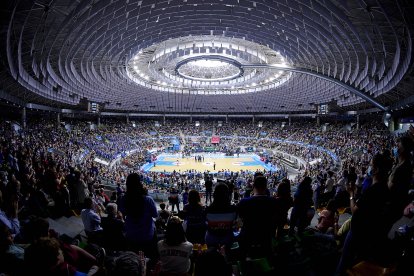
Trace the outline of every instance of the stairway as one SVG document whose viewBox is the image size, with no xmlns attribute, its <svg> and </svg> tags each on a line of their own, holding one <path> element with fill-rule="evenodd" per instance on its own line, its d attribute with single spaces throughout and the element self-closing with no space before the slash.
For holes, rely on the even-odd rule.
<svg viewBox="0 0 414 276">
<path fill-rule="evenodd" d="M 65 234 L 70 237 L 73 238 L 80 234 L 81 236 L 85 237 L 86 235 L 84 231 L 84 226 L 82 220 L 80 216 L 75 216 L 67 217 L 63 216 L 59 218 L 54 220 L 50 218 L 47 219 L 49 223 L 51 229 L 55 230 L 59 235 L 61 235 Z"/>
<path fill-rule="evenodd" d="M 186 146 L 186 141 L 185 136 L 182 131 L 180 127 L 179 129 L 179 133 L 181 138 L 183 142 L 183 144 L 182 142 L 183 146 Z"/>
</svg>

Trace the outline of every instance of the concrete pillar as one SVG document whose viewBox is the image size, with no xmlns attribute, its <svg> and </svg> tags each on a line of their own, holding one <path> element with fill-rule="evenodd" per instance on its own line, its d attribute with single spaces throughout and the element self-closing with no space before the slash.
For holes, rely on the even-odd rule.
<svg viewBox="0 0 414 276">
<path fill-rule="evenodd" d="M 359 130 L 360 128 L 360 116 L 361 115 L 357 114 L 356 119 L 356 129 Z"/>
<path fill-rule="evenodd" d="M 228 114 L 226 114 L 226 125 L 228 122 Z"/>
<path fill-rule="evenodd" d="M 26 109 L 24 106 L 22 110 L 22 116 L 21 118 L 22 122 L 22 126 L 24 130 L 26 127 Z"/>
<path fill-rule="evenodd" d="M 291 126 L 291 117 L 289 117 L 288 120 L 288 125 Z"/>
<path fill-rule="evenodd" d="M 57 113 L 57 125 L 60 126 L 60 121 L 61 123 L 60 117 L 60 113 Z"/>
<path fill-rule="evenodd" d="M 317 115 L 316 120 L 317 126 L 320 126 L 320 117 L 318 116 Z"/>
<path fill-rule="evenodd" d="M 191 115 L 190 117 L 190 123 L 192 123 L 193 122 L 192 117 Z"/>
<path fill-rule="evenodd" d="M 129 121 L 129 114 L 128 116 L 127 114 L 126 119 L 127 124 L 129 124 L 130 119 Z"/>
<path fill-rule="evenodd" d="M 98 116 L 97 123 L 97 124 L 99 128 L 101 124 L 100 120 L 100 116 Z"/>
<path fill-rule="evenodd" d="M 163 125 L 165 125 L 166 121 L 166 116 L 164 114 L 163 119 Z"/>
<path fill-rule="evenodd" d="M 253 115 L 252 120 L 253 125 L 255 122 L 255 115 Z"/>
</svg>

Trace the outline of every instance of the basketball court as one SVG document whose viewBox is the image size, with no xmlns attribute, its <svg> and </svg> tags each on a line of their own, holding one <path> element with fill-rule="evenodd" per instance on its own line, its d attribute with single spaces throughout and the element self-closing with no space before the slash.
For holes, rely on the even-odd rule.
<svg viewBox="0 0 414 276">
<path fill-rule="evenodd" d="M 256 170 L 276 171 L 277 168 L 260 160 L 259 156 L 255 154 L 241 154 L 238 156 L 225 156 L 225 154 L 206 153 L 194 154 L 191 156 L 182 158 L 180 154 L 164 154 L 164 153 L 157 156 L 157 160 L 154 162 L 145 164 L 142 168 L 145 171 L 166 172 L 181 171 L 194 170 L 202 172 L 206 171 L 213 172 L 218 172 L 224 170 L 229 170 L 235 172 L 242 171 L 258 171 Z M 200 162 L 196 161 L 194 156 L 202 156 L 205 158 Z"/>
</svg>

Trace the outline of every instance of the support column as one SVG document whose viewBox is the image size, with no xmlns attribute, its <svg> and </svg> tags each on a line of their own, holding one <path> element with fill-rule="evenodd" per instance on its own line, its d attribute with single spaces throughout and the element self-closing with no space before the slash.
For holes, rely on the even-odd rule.
<svg viewBox="0 0 414 276">
<path fill-rule="evenodd" d="M 253 115 L 252 120 L 253 125 L 255 122 L 255 115 Z"/>
<path fill-rule="evenodd" d="M 59 127 L 61 122 L 60 117 L 60 113 L 57 113 L 57 124 Z"/>
<path fill-rule="evenodd" d="M 21 119 L 22 121 L 22 125 L 23 129 L 26 129 L 26 109 L 24 106 L 22 110 L 22 115 Z"/>
<path fill-rule="evenodd" d="M 360 120 L 359 122 L 360 118 L 360 116 L 361 115 L 357 114 L 356 119 L 356 129 L 359 130 L 360 128 Z"/>
<path fill-rule="evenodd" d="M 226 114 L 226 125 L 228 122 L 228 114 Z"/>
<path fill-rule="evenodd" d="M 164 113 L 163 120 L 163 125 L 165 125 L 166 121 L 166 117 Z"/>
<path fill-rule="evenodd" d="M 130 120 L 129 119 L 129 115 L 127 113 L 126 120 L 127 124 L 129 124 Z"/>
<path fill-rule="evenodd" d="M 316 120 L 317 126 L 320 126 L 320 117 L 318 116 L 317 115 Z"/>
<path fill-rule="evenodd" d="M 291 126 L 291 117 L 289 117 L 288 120 L 288 125 Z"/>
<path fill-rule="evenodd" d="M 98 114 L 97 124 L 99 128 L 101 124 L 100 120 L 100 116 Z"/>
<path fill-rule="evenodd" d="M 190 123 L 192 123 L 193 122 L 192 117 L 191 115 L 190 117 Z"/>
</svg>

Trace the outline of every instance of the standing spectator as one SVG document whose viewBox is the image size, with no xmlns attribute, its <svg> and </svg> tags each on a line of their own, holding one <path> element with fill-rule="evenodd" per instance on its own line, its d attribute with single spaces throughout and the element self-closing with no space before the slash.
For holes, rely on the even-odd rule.
<svg viewBox="0 0 414 276">
<path fill-rule="evenodd" d="M 275 198 L 271 197 L 266 194 L 267 186 L 267 179 L 263 176 L 258 176 L 254 178 L 253 189 L 253 196 L 241 200 L 238 206 L 238 213 L 243 223 L 239 236 L 240 246 L 244 254 L 252 258 L 265 257 L 269 257 L 271 254 L 272 239 L 275 235 L 276 227 L 280 224 L 278 215 L 277 202 Z"/>
<path fill-rule="evenodd" d="M 185 187 L 184 192 L 182 194 L 182 198 L 183 206 L 186 206 L 184 205 L 188 204 L 188 202 L 189 188 L 187 187 Z"/>
<path fill-rule="evenodd" d="M 171 187 L 168 199 L 171 206 L 171 210 L 173 213 L 175 209 L 175 205 L 177 208 L 177 212 L 181 211 L 180 210 L 179 203 L 180 202 L 179 198 L 179 194 L 178 190 L 174 187 Z"/>
<path fill-rule="evenodd" d="M 84 201 L 84 209 L 82 209 L 81 214 L 82 221 L 84 226 L 85 232 L 88 238 L 88 242 L 92 243 L 96 243 L 100 244 L 100 243 L 102 239 L 102 235 L 101 218 L 100 216 L 95 210 L 93 199 L 89 197 L 87 197 Z"/>
<path fill-rule="evenodd" d="M 290 180 L 286 178 L 282 180 L 282 181 L 277 187 L 276 197 L 277 205 L 278 216 L 277 235 L 278 238 L 282 237 L 284 233 L 284 226 L 287 224 L 288 220 L 288 211 L 293 205 L 293 199 L 291 195 L 291 193 Z"/>
<path fill-rule="evenodd" d="M 189 195 L 189 201 L 187 205 L 185 205 L 183 211 L 184 221 L 186 225 L 186 230 L 185 228 L 187 238 L 191 243 L 196 244 L 203 244 L 205 240 L 206 225 L 205 214 L 204 212 L 205 210 L 201 203 L 199 192 L 195 190 L 190 190 Z"/>
<path fill-rule="evenodd" d="M 389 168 L 385 157 L 381 154 L 376 154 L 373 158 L 371 162 L 373 181 L 370 187 L 362 193 L 359 199 L 354 198 L 355 194 L 355 187 L 350 187 L 348 191 L 350 196 L 350 206 L 352 213 L 351 226 L 344 243 L 343 251 L 340 262 L 337 268 L 337 273 L 342 273 L 359 261 L 365 260 L 373 261 L 378 263 L 390 257 L 390 252 L 387 248 L 387 235 L 392 225 L 384 216 L 387 212 L 387 201 L 389 197 L 389 192 L 387 184 L 387 179 Z"/>
<path fill-rule="evenodd" d="M 206 200 L 205 205 L 211 204 L 212 200 L 213 182 L 211 178 L 212 177 L 207 176 L 206 178 L 205 185 L 206 193 L 205 191 L 205 196 Z"/>
<path fill-rule="evenodd" d="M 140 176 L 136 173 L 132 173 L 127 177 L 126 184 L 126 192 L 124 197 L 122 198 L 120 208 L 125 220 L 125 233 L 127 242 L 132 251 L 136 252 L 140 251 L 144 251 L 145 255 L 151 259 L 152 264 L 155 264 L 157 258 L 155 222 L 154 222 L 153 218 L 157 218 L 158 215 L 155 203 L 153 199 L 147 195 L 147 192 L 142 183 Z"/>
<path fill-rule="evenodd" d="M 397 149 L 398 161 L 392 170 L 392 171 L 388 180 L 388 187 L 390 191 L 391 201 L 391 221 L 394 222 L 400 218 L 403 211 L 405 207 L 409 202 L 409 197 L 408 192 L 410 188 L 412 177 L 413 169 L 410 158 L 410 154 L 413 149 L 413 141 L 408 137 L 400 137 L 397 142 Z"/>
<path fill-rule="evenodd" d="M 219 184 L 215 187 L 214 194 L 214 201 L 206 209 L 207 230 L 205 239 L 208 246 L 218 248 L 224 245 L 228 251 L 234 240 L 233 233 L 233 229 L 236 223 L 237 217 L 237 210 L 235 206 L 230 203 L 228 189 L 227 185 L 223 184 Z"/>
<path fill-rule="evenodd" d="M 309 226 L 312 219 L 315 211 L 312 207 L 313 202 L 312 198 L 313 194 L 312 185 L 311 187 L 312 179 L 307 176 L 302 181 L 299 185 L 297 190 L 294 196 L 294 200 L 293 207 L 290 218 L 290 233 L 293 234 L 296 226 L 299 234 L 300 233 L 308 226 Z"/>
</svg>

